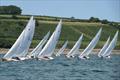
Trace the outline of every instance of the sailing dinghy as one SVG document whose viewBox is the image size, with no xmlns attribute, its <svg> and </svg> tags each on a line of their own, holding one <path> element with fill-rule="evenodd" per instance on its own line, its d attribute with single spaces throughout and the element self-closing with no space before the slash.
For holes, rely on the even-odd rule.
<svg viewBox="0 0 120 80">
<path fill-rule="evenodd" d="M 98 57 L 102 57 L 103 54 L 108 47 L 109 46 L 110 38 L 109 36 L 106 42 L 103 47 L 98 54 Z"/>
<path fill-rule="evenodd" d="M 25 28 L 21 34 L 13 45 L 8 52 L 4 55 L 3 60 L 10 61 L 24 60 L 28 52 L 29 47 L 31 43 L 34 33 L 35 25 L 35 20 L 33 20 L 33 16 L 32 16 L 29 21 Z"/>
<path fill-rule="evenodd" d="M 101 28 L 93 39 L 85 49 L 79 56 L 80 59 L 88 59 L 89 57 L 88 58 L 89 55 L 92 51 L 98 42 L 101 35 L 102 28 Z"/>
<path fill-rule="evenodd" d="M 79 49 L 82 41 L 83 35 L 83 33 L 78 40 L 70 51 L 66 56 L 68 58 L 73 57 L 77 54 L 79 53 Z"/>
<path fill-rule="evenodd" d="M 68 42 L 67 40 L 62 47 L 55 55 L 56 56 L 60 56 L 64 51 L 67 46 Z"/>
<path fill-rule="evenodd" d="M 44 45 L 48 39 L 49 35 L 50 35 L 50 31 L 49 31 L 40 42 L 36 47 L 28 56 L 35 58 L 36 58 L 41 51 Z"/>
<path fill-rule="evenodd" d="M 61 19 L 57 26 L 55 30 L 51 36 L 46 44 L 40 53 L 39 52 L 38 58 L 39 60 L 43 59 L 44 60 L 49 60 L 54 58 L 52 57 L 51 57 L 54 51 L 57 44 L 58 40 L 60 36 L 62 25 L 62 21 Z"/>
<path fill-rule="evenodd" d="M 119 31 L 117 31 L 113 39 L 110 43 L 108 47 L 104 53 L 103 52 L 103 57 L 106 58 L 110 58 L 110 55 L 113 49 L 114 49 L 117 42 L 118 35 Z"/>
</svg>

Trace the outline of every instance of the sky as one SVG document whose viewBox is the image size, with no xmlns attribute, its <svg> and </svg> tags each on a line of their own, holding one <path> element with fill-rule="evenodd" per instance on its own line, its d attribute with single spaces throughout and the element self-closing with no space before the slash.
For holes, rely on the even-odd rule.
<svg viewBox="0 0 120 80">
<path fill-rule="evenodd" d="M 55 16 L 62 17 L 72 17 L 72 16 L 76 18 L 83 19 L 89 19 L 91 17 L 96 17 L 100 19 L 106 19 L 110 21 L 113 21 L 120 22 L 120 0 L 0 0 L 0 4 L 1 6 L 6 5 L 15 5 L 21 8 L 22 10 L 22 14 L 37 15 Z"/>
</svg>

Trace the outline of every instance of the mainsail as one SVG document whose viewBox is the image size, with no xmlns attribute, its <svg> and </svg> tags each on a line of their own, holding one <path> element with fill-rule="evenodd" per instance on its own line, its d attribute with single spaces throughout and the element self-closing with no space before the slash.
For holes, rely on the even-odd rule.
<svg viewBox="0 0 120 80">
<path fill-rule="evenodd" d="M 62 24 L 62 20 L 60 20 L 60 21 L 52 35 L 42 50 L 39 54 L 38 57 L 40 58 L 45 56 L 46 57 L 51 57 L 52 53 L 53 53 L 59 38 L 61 32 Z"/>
<path fill-rule="evenodd" d="M 40 53 L 44 45 L 48 39 L 49 35 L 50 35 L 50 31 L 49 31 L 40 42 L 36 47 L 28 56 L 32 56 L 37 57 L 39 53 Z"/>
<path fill-rule="evenodd" d="M 72 57 L 79 52 L 79 49 L 82 41 L 83 35 L 83 33 L 79 38 L 78 40 L 70 51 L 66 56 L 68 57 L 72 56 Z"/>
<path fill-rule="evenodd" d="M 25 32 L 25 34 L 24 41 L 20 44 L 24 46 L 21 47 L 24 48 L 24 51 L 16 56 L 19 57 L 26 57 L 27 56 L 30 45 L 31 44 L 34 33 L 35 27 L 35 20 L 33 20 L 31 27 L 29 27 Z M 19 50 L 20 50 L 20 49 L 19 48 Z"/>
<path fill-rule="evenodd" d="M 67 46 L 68 42 L 69 41 L 66 41 L 60 50 L 54 55 L 59 56 L 60 56 L 60 53 L 61 55 Z"/>
<path fill-rule="evenodd" d="M 94 48 L 98 42 L 101 35 L 102 28 L 101 28 L 93 39 L 83 52 L 81 54 L 79 57 L 81 58 L 85 56 L 87 57 L 91 52 Z"/>
<path fill-rule="evenodd" d="M 109 36 L 106 42 L 103 47 L 98 54 L 98 57 L 102 57 L 103 54 L 108 47 L 109 46 L 110 38 Z"/>
<path fill-rule="evenodd" d="M 105 52 L 104 51 L 103 57 L 106 57 L 110 55 L 113 49 L 114 49 L 117 42 L 118 34 L 119 31 L 117 31 L 113 39 L 110 43 L 108 47 Z"/>
<path fill-rule="evenodd" d="M 28 52 L 29 47 L 31 43 L 33 37 L 35 26 L 35 20 L 33 20 L 33 16 L 32 16 L 29 21 L 26 27 L 23 31 L 19 37 L 16 41 L 11 48 L 6 54 L 3 58 L 8 58 L 17 57 L 26 56 L 26 55 Z"/>
</svg>

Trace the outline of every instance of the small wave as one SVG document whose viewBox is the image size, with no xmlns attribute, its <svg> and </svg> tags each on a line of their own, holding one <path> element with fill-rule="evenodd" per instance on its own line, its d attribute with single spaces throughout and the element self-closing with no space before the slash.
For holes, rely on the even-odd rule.
<svg viewBox="0 0 120 80">
<path fill-rule="evenodd" d="M 70 66 L 67 64 L 61 63 L 63 64 L 60 65 L 65 66 Z"/>
<path fill-rule="evenodd" d="M 67 63 L 61 62 L 56 63 L 58 66 L 58 64 L 64 66 L 71 66 Z"/>
<path fill-rule="evenodd" d="M 108 71 L 98 70 L 91 70 L 94 72 L 106 72 Z"/>
</svg>

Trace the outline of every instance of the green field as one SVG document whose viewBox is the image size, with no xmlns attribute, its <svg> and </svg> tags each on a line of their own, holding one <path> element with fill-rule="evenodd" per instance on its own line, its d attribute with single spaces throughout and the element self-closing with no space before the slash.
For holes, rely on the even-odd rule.
<svg viewBox="0 0 120 80">
<path fill-rule="evenodd" d="M 62 31 L 57 48 L 60 48 L 64 42 L 64 41 L 68 40 L 69 41 L 68 48 L 71 48 L 78 39 L 83 32 L 84 36 L 83 41 L 81 47 L 81 48 L 85 48 L 101 27 L 103 28 L 102 34 L 99 42 L 96 47 L 97 48 L 101 48 L 104 44 L 108 37 L 111 36 L 111 40 L 112 39 L 115 33 L 118 29 L 114 27 L 107 24 L 96 23 L 88 22 L 89 21 L 83 22 L 74 20 L 72 21 L 68 18 L 63 18 L 63 24 Z M 24 28 L 27 22 L 30 17 L 31 16 L 20 16 L 20 15 L 15 19 L 13 19 L 11 15 L 0 15 L 0 47 L 3 48 L 10 48 L 15 41 L 18 37 Z M 56 26 L 59 21 L 60 18 L 58 17 L 39 16 L 35 16 L 36 21 L 37 20 L 35 32 L 33 40 L 31 47 L 34 48 L 39 42 L 48 31 L 49 31 L 50 29 L 51 35 L 54 30 Z M 119 35 L 117 44 L 116 49 L 120 49 L 120 33 L 119 31 Z"/>
</svg>

